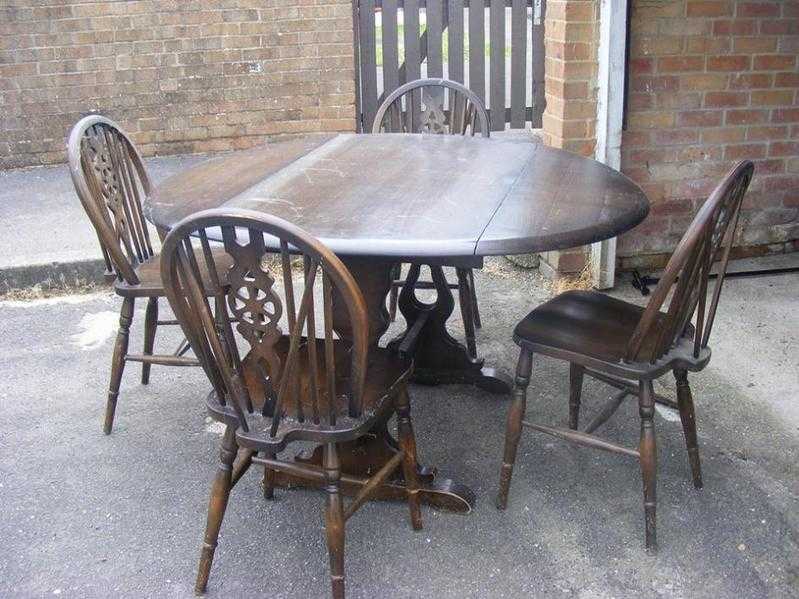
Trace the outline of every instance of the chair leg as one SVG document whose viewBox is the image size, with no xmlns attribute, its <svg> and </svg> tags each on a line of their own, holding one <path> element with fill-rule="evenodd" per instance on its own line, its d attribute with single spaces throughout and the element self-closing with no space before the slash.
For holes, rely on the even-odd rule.
<svg viewBox="0 0 799 599">
<path fill-rule="evenodd" d="M 391 286 L 389 298 L 389 313 L 391 322 L 395 322 L 396 318 L 398 304 L 399 288 L 395 283 L 397 281 L 401 279 L 401 263 L 398 263 L 392 268 L 391 275 L 392 286 Z"/>
<path fill-rule="evenodd" d="M 158 297 L 151 297 L 148 300 L 145 316 L 144 345 L 143 354 L 152 356 L 157 326 L 158 316 Z M 149 383 L 151 364 L 146 362 L 142 362 L 141 382 L 145 385 Z"/>
<path fill-rule="evenodd" d="M 263 497 L 268 500 L 273 499 L 274 495 L 274 489 L 275 471 L 267 467 L 264 467 L 264 471 L 262 483 Z M 267 459 L 275 459 L 275 454 L 266 454 Z"/>
<path fill-rule="evenodd" d="M 475 332 L 475 322 L 473 310 L 473 303 L 471 297 L 472 290 L 468 275 L 468 269 L 457 268 L 456 273 L 458 280 L 458 296 L 464 329 L 467 348 L 471 357 L 476 359 L 477 355 Z"/>
<path fill-rule="evenodd" d="M 108 393 L 103 431 L 107 436 L 112 430 L 116 406 L 122 377 L 128 351 L 129 333 L 134 311 L 135 298 L 125 297 L 123 301 L 120 313 L 119 328 L 113 352 L 111 374 Z"/>
<path fill-rule="evenodd" d="M 416 442 L 410 415 L 410 404 L 406 388 L 402 389 L 396 399 L 396 403 L 399 445 L 404 454 L 403 463 L 403 472 L 408 492 L 408 503 L 410 511 L 411 524 L 414 530 L 421 530 L 423 526 L 420 507 L 419 490 L 420 486 L 417 475 L 417 461 Z"/>
<path fill-rule="evenodd" d="M 479 329 L 482 328 L 481 319 L 479 311 L 476 291 L 476 287 L 474 281 L 473 269 L 468 269 L 468 275 L 470 283 L 470 297 L 472 304 L 472 311 L 474 322 L 475 327 Z"/>
<path fill-rule="evenodd" d="M 657 550 L 656 528 L 656 490 L 657 468 L 657 452 L 654 425 L 654 393 L 652 381 L 640 381 L 639 386 L 639 412 L 641 423 L 639 451 L 640 455 L 640 462 L 643 485 L 643 492 L 645 519 L 645 545 L 647 550 L 653 551 Z"/>
<path fill-rule="evenodd" d="M 584 367 L 574 363 L 570 363 L 570 386 L 569 409 L 569 428 L 573 430 L 577 430 L 579 425 L 579 415 L 581 404 L 581 393 L 584 375 Z"/>
<path fill-rule="evenodd" d="M 688 453 L 689 462 L 692 473 L 693 483 L 696 489 L 701 489 L 703 486 L 696 428 L 694 404 L 686 370 L 675 370 L 674 373 L 677 385 L 677 393 L 678 405 Z"/>
<path fill-rule="evenodd" d="M 325 518 L 326 530 L 326 537 L 329 553 L 331 583 L 332 587 L 332 595 L 334 599 L 344 599 L 345 593 L 344 558 L 345 532 L 345 524 L 342 499 L 339 488 L 341 472 L 339 459 L 335 443 L 329 443 L 324 446 L 323 453 L 323 467 L 326 481 L 327 501 Z"/>
<path fill-rule="evenodd" d="M 235 428 L 227 425 L 220 450 L 220 464 L 213 482 L 208 511 L 206 528 L 197 577 L 195 587 L 195 593 L 200 594 L 205 593 L 221 526 L 227 505 L 232 485 L 232 466 L 237 454 L 237 447 L 235 441 Z"/>
<path fill-rule="evenodd" d="M 496 502 L 497 508 L 502 510 L 506 508 L 513 467 L 515 462 L 526 406 L 526 394 L 530 378 L 532 366 L 532 351 L 522 348 L 517 366 L 513 401 L 508 413 L 503 462 L 501 468 L 498 496 Z"/>
</svg>

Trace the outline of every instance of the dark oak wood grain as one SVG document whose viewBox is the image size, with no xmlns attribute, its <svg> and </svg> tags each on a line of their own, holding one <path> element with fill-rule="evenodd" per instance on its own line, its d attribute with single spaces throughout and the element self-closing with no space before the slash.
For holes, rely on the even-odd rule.
<svg viewBox="0 0 799 599">
<path fill-rule="evenodd" d="M 521 348 L 516 379 L 516 400 L 509 413 L 497 504 L 501 509 L 505 507 L 522 426 L 582 445 L 637 458 L 641 469 L 645 523 L 645 546 L 649 551 L 657 548 L 656 522 L 657 450 L 654 419 L 655 403 L 664 403 L 678 409 L 686 441 L 694 487 L 702 488 L 693 399 L 688 381 L 688 372 L 700 372 L 709 362 L 711 354 L 708 343 L 715 316 L 744 195 L 751 180 L 754 167 L 752 162 L 744 161 L 733 168 L 701 207 L 671 257 L 665 271 L 645 308 L 592 291 L 570 291 L 557 296 L 534 309 L 514 329 L 514 339 Z M 567 361 L 570 367 L 569 428 L 547 426 L 524 420 L 524 394 L 529 382 L 531 356 L 536 353 Z M 640 437 L 637 449 L 621 446 L 593 435 L 593 431 L 607 421 L 629 394 L 639 396 Z M 582 384 L 586 374 L 621 390 L 596 415 L 583 431 L 578 431 Z M 653 390 L 653 380 L 673 371 L 677 385 L 677 402 L 660 397 Z M 715 260 L 720 260 L 714 287 L 708 283 Z"/>
<path fill-rule="evenodd" d="M 407 83 L 391 92 L 377 111 L 372 129 L 373 133 L 402 133 L 468 135 L 474 136 L 479 129 L 483 137 L 490 137 L 489 117 L 481 99 L 458 82 L 440 78 L 428 78 Z M 474 329 L 481 326 L 479 310 L 472 269 L 457 269 L 459 283 L 450 284 L 450 288 L 458 289 L 467 341 L 474 343 Z M 389 299 L 391 321 L 396 319 L 399 292 L 407 283 L 402 277 L 402 263 L 397 263 L 394 269 L 394 279 Z M 413 96 L 421 91 L 421 113 L 419 130 L 411 129 L 413 122 Z M 433 286 L 433 282 L 417 280 L 415 284 L 417 288 Z M 464 279 L 465 274 L 467 284 L 460 284 Z"/>
<path fill-rule="evenodd" d="M 649 205 L 643 192 L 626 177 L 599 163 L 569 153 L 526 142 L 445 135 L 380 134 L 321 137 L 271 144 L 248 152 L 221 157 L 170 178 L 151 193 L 146 205 L 147 214 L 158 227 L 167 230 L 183 217 L 206 207 L 244 208 L 284 218 L 310 232 L 354 269 L 366 270 L 377 268 L 373 261 L 364 269 L 354 263 L 359 258 L 389 262 L 419 262 L 435 266 L 480 267 L 484 256 L 568 248 L 610 237 L 633 227 L 647 215 Z M 503 376 L 483 370 L 476 355 L 442 333 L 435 345 L 458 348 L 443 359 L 426 350 L 415 354 L 417 373 L 427 381 L 446 381 L 475 382 L 500 393 L 511 390 Z M 413 317 L 413 301 L 405 301 L 406 318 L 417 326 L 406 331 L 406 346 L 414 346 L 413 336 L 421 334 L 429 342 L 440 327 L 432 325 L 449 317 L 445 300 L 426 310 L 424 320 Z M 382 320 L 385 297 L 365 291 L 372 323 Z M 473 310 L 475 324 L 480 321 L 475 303 Z M 277 251 L 275 240 L 265 242 Z"/>
<path fill-rule="evenodd" d="M 238 153 L 196 166 L 167 180 L 152 191 L 145 212 L 156 225 L 167 230 L 186 215 L 210 207 L 240 207 L 268 213 L 291 221 L 317 237 L 337 254 L 380 256 L 410 261 L 414 258 L 449 260 L 468 258 L 478 262 L 481 256 L 511 254 L 569 248 L 611 237 L 636 226 L 648 213 L 648 201 L 640 188 L 624 176 L 599 163 L 566 152 L 524 142 L 455 136 L 383 135 L 349 135 L 270 144 L 239 157 Z"/>
<path fill-rule="evenodd" d="M 383 133 L 414 133 L 464 135 L 469 134 L 473 136 L 479 131 L 483 137 L 490 137 L 489 117 L 482 100 L 475 94 L 460 83 L 439 77 L 420 79 L 406 83 L 388 94 L 378 110 L 371 130 L 373 134 Z M 412 99 L 418 97 L 421 103 L 419 115 L 414 113 L 415 108 Z"/>
<path fill-rule="evenodd" d="M 226 208 L 203 211 L 180 222 L 165 238 L 160 266 L 168 300 L 213 387 L 206 400 L 209 415 L 226 426 L 217 474 L 213 484 L 195 591 L 205 592 L 230 491 L 252 462 L 268 469 L 322 482 L 327 498 L 325 518 L 332 593 L 336 599 L 344 599 L 345 522 L 392 477 L 395 482 L 401 476 L 414 530 L 422 527 L 415 441 L 405 385 L 412 362 L 371 342 L 367 305 L 355 279 L 338 257 L 301 229 L 281 219 L 264 214 Z M 340 488 L 342 475 L 339 445 L 366 437 L 374 427 L 383 427 L 392 414 L 397 413 L 399 441 L 388 457 L 364 477 L 353 501 L 345 508 Z M 296 460 L 277 459 L 275 455 L 295 441 L 320 442 L 322 449 L 321 468 Z M 221 231 L 224 251 L 231 260 L 224 279 L 218 271 L 207 233 L 211 228 Z M 268 260 L 265 237 L 279 240 L 280 260 Z M 204 272 L 210 273 L 212 303 L 206 298 Z M 291 260 L 302 255 L 297 281 Z M 265 477 L 273 485 L 274 476 Z"/>
<path fill-rule="evenodd" d="M 509 189 L 504 199 L 478 240 L 475 253 L 482 256 L 535 252 L 574 247 L 613 237 L 636 226 L 648 214 L 648 201 L 642 190 L 627 177 L 603 164 L 560 150 L 534 144 L 527 163 Z"/>
<path fill-rule="evenodd" d="M 106 267 L 106 279 L 113 282 L 115 293 L 123 298 L 113 356 L 103 429 L 107 435 L 112 432 L 123 372 L 127 362 L 140 362 L 142 366 L 141 382 L 149 384 L 151 365 L 186 366 L 199 366 L 197 359 L 183 356 L 189 348 L 182 343 L 173 354 L 154 354 L 154 346 L 158 325 L 176 325 L 174 321 L 158 320 L 158 300 L 165 295 L 160 275 L 158 255 L 154 252 L 141 200 L 151 191 L 151 184 L 140 155 L 128 136 L 116 123 L 100 115 L 90 115 L 80 120 L 71 130 L 67 144 L 70 173 L 78 197 L 96 232 Z M 147 299 L 143 353 L 129 354 L 129 337 L 137 299 Z"/>
<path fill-rule="evenodd" d="M 223 206 L 227 200 L 245 191 L 315 149 L 334 136 L 310 136 L 285 141 L 213 158 L 167 179 L 158 185 L 145 204 L 145 216 L 158 227 L 168 230 L 177 222 L 197 211 Z"/>
</svg>

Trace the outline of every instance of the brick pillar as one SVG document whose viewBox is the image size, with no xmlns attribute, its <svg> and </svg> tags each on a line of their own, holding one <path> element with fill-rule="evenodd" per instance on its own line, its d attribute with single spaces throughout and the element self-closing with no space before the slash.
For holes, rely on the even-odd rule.
<svg viewBox="0 0 799 599">
<path fill-rule="evenodd" d="M 598 22 L 599 0 L 548 0 L 546 9 L 545 32 L 546 66 L 545 81 L 546 109 L 542 119 L 544 144 L 586 156 L 593 156 L 595 140 Z M 542 270 L 546 275 L 555 276 L 561 273 L 573 273 L 581 271 L 585 264 L 585 253 L 582 248 L 557 252 L 542 253 Z"/>
<path fill-rule="evenodd" d="M 746 158 L 755 161 L 755 175 L 744 202 L 734 255 L 743 256 L 795 251 L 799 230 L 799 16 L 799 4 L 794 0 L 755 2 L 748 0 L 673 0 L 655 3 L 636 0 L 632 5 L 630 51 L 630 87 L 626 127 L 622 142 L 622 172 L 641 186 L 651 202 L 650 214 L 641 225 L 619 237 L 618 256 L 620 268 L 659 269 L 665 265 L 697 210 L 735 161 Z"/>
</svg>

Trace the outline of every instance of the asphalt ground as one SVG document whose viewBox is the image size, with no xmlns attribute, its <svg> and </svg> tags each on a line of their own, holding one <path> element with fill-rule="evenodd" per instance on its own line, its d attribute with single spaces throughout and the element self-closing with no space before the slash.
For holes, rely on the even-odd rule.
<svg viewBox="0 0 799 599">
<path fill-rule="evenodd" d="M 658 438 L 658 554 L 644 554 L 640 474 L 635 460 L 569 445 L 528 431 L 522 439 L 507 512 L 499 512 L 494 505 L 508 400 L 468 386 L 411 387 L 411 399 L 421 461 L 473 489 L 478 499 L 474 511 L 464 516 L 423 507 L 424 531 L 412 531 L 405 503 L 369 503 L 348 522 L 345 560 L 349 597 L 578 597 L 582 599 L 642 597 L 797 597 L 799 590 L 799 313 L 796 309 L 797 275 L 727 280 L 712 341 L 714 355 L 706 371 L 690 378 L 695 397 L 705 486 L 700 492 L 692 488 L 680 423 L 674 412 L 659 408 L 655 421 Z M 113 436 L 100 433 L 119 299 L 105 292 L 26 301 L 3 301 L 0 328 L 0 496 L 0 597 L 191 597 L 211 480 L 217 463 L 221 429 L 206 418 L 203 399 L 208 386 L 200 369 L 153 367 L 150 386 L 139 384 L 140 368 L 132 363 L 125 372 Z M 208 597 L 325 597 L 329 590 L 322 516 L 324 496 L 309 490 L 277 491 L 275 501 L 264 501 L 259 487 L 260 472 L 252 468 L 232 494 L 210 580 Z M 512 370 L 518 353 L 509 335 L 515 322 L 552 292 L 537 275 L 494 260 L 476 276 L 484 325 L 477 342 L 488 364 Z M 541 422 L 564 424 L 567 415 L 568 365 L 536 357 L 527 416 Z M 601 430 L 610 440 L 635 445 L 638 437 L 637 407 L 630 401 Z M 584 391 L 585 419 L 613 392 L 592 380 Z M 178 330 L 160 331 L 155 346 L 170 349 L 180 340 Z M 143 304 L 135 316 L 130 348 L 141 347 Z M 615 295 L 642 302 L 626 282 Z M 666 377 L 656 390 L 674 397 L 673 381 Z"/>
</svg>

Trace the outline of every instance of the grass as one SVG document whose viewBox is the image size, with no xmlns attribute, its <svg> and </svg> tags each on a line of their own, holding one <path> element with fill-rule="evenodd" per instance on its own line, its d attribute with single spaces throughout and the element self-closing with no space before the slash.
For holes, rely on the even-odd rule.
<svg viewBox="0 0 799 599">
<path fill-rule="evenodd" d="M 560 276 L 553 282 L 551 287 L 553 295 L 557 295 L 567 291 L 578 290 L 588 290 L 592 289 L 592 266 L 589 259 L 580 272 L 575 274 L 565 275 Z"/>
<path fill-rule="evenodd" d="M 9 289 L 0 294 L 0 301 L 13 301 L 18 302 L 49 298 L 70 295 L 81 295 L 92 294 L 110 288 L 90 282 L 79 281 L 69 285 L 58 286 L 54 286 L 38 284 L 31 287 Z"/>
</svg>

